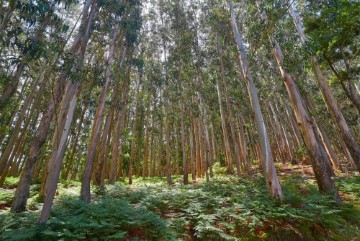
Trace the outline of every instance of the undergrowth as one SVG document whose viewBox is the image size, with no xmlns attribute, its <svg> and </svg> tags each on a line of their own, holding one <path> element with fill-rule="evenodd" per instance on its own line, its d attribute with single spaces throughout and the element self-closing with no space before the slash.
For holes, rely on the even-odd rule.
<svg viewBox="0 0 360 241">
<path fill-rule="evenodd" d="M 62 197 L 58 199 L 52 211 L 51 218 L 47 224 L 37 224 L 38 212 L 27 212 L 23 214 L 11 214 L 7 212 L 0 215 L 0 240 L 266 240 L 360 240 L 360 213 L 359 209 L 360 187 L 360 177 L 335 179 L 336 184 L 344 201 L 343 204 L 336 203 L 328 195 L 320 195 L 313 179 L 294 175 L 290 177 L 282 176 L 281 180 L 285 198 L 282 202 L 269 198 L 262 177 L 250 178 L 240 178 L 225 176 L 220 176 L 212 179 L 209 184 L 200 179 L 198 183 L 185 186 L 180 183 L 181 176 L 174 177 L 174 185 L 168 186 L 164 178 L 134 178 L 134 185 L 129 186 L 125 180 L 120 180 L 113 186 L 108 186 L 104 189 L 96 190 L 93 197 L 94 203 L 86 204 L 69 195 L 79 188 L 79 183 L 70 181 L 63 181 L 60 185 Z M 34 194 L 38 188 L 32 188 Z"/>
<path fill-rule="evenodd" d="M 54 208 L 50 220 L 45 224 L 37 223 L 38 213 L 33 213 L 29 212 L 22 214 L 1 214 L 0 219 L 1 232 L 0 238 L 3 240 L 66 240 L 123 240 L 128 237 L 140 240 L 171 240 L 172 236 L 167 227 L 166 222 L 157 215 L 141 208 L 133 208 L 127 201 L 121 200 L 104 198 L 91 204 L 86 204 L 78 199 L 61 199 Z"/>
<path fill-rule="evenodd" d="M 17 185 L 19 181 L 19 177 L 6 177 L 3 185 L 4 188 L 9 189 L 16 188 Z"/>
<path fill-rule="evenodd" d="M 253 240 L 260 239 L 293 240 L 333 238 L 335 240 L 346 240 L 356 237 L 360 238 L 359 234 L 360 215 L 359 210 L 351 204 L 339 204 L 333 201 L 330 196 L 320 195 L 313 180 L 296 175 L 292 177 L 286 177 L 282 182 L 285 198 L 282 202 L 270 199 L 268 195 L 262 178 L 248 179 L 232 177 L 220 177 L 212 179 L 210 184 L 190 185 L 186 186 L 179 184 L 169 187 L 161 183 L 148 183 L 144 182 L 135 189 L 122 185 L 110 187 L 106 196 L 112 198 L 126 200 L 135 206 L 141 206 L 158 213 L 169 222 L 171 228 L 178 238 L 185 240 L 190 240 L 195 237 L 201 240 Z M 355 179 L 347 181 L 340 181 L 340 184 L 352 184 L 343 186 L 339 185 L 340 190 L 347 189 L 350 194 L 360 188 L 360 182 Z M 339 236 L 345 229 L 346 233 Z"/>
</svg>

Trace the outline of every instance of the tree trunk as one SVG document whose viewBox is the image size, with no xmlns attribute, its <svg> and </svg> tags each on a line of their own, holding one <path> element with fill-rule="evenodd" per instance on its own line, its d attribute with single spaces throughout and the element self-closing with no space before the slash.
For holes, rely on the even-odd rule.
<svg viewBox="0 0 360 241">
<path fill-rule="evenodd" d="M 189 181 L 188 180 L 188 168 L 186 156 L 186 149 L 185 145 L 186 143 L 185 134 L 184 115 L 184 101 L 182 95 L 181 97 L 180 103 L 181 115 L 181 142 L 182 152 L 183 170 L 183 181 L 184 185 L 187 185 Z"/>
<path fill-rule="evenodd" d="M 28 195 L 30 187 L 30 183 L 33 170 L 40 153 L 41 148 L 45 142 L 48 133 L 55 109 L 60 102 L 66 79 L 66 73 L 62 72 L 59 77 L 59 79 L 55 86 L 53 94 L 44 113 L 40 122 L 39 127 L 31 144 L 28 157 L 26 161 L 24 170 L 22 174 L 17 188 L 15 193 L 15 197 L 11 209 L 12 212 L 21 212 L 25 210 Z M 86 48 L 90 36 L 90 30 L 89 26 L 91 25 L 93 16 L 95 13 L 95 9 L 93 5 L 92 10 L 92 14 L 87 14 L 93 0 L 87 0 L 84 5 L 82 16 L 82 20 L 77 38 L 70 49 L 70 52 L 75 54 L 78 58 L 78 69 L 81 69 L 83 64 L 83 60 Z M 82 31 L 87 24 L 88 28 L 88 31 Z M 82 40 L 83 45 L 80 45 L 80 40 Z"/>
<path fill-rule="evenodd" d="M 221 123 L 223 133 L 223 137 L 225 149 L 225 155 L 228 163 L 228 167 L 227 171 L 229 175 L 230 174 L 234 173 L 234 171 L 232 165 L 233 161 L 232 160 L 232 155 L 231 151 L 230 146 L 227 129 L 225 117 L 222 105 L 222 99 L 219 80 L 220 79 L 216 78 L 216 85 L 218 97 L 219 107 L 220 111 Z"/>
<path fill-rule="evenodd" d="M 101 147 L 100 152 L 100 162 L 101 164 L 98 169 L 98 182 L 100 187 L 104 189 L 105 183 L 105 177 L 108 166 L 108 150 L 110 146 L 111 134 L 111 121 L 113 118 L 112 113 L 109 113 L 106 120 L 104 129 L 103 133 L 103 137 L 100 143 Z"/>
<path fill-rule="evenodd" d="M 243 75 L 248 85 L 248 90 L 252 106 L 254 112 L 255 120 L 256 127 L 259 134 L 261 154 L 261 158 L 263 165 L 264 174 L 266 182 L 269 192 L 272 197 L 282 199 L 283 195 L 279 181 L 276 173 L 275 166 L 273 160 L 269 141 L 261 110 L 256 88 L 253 82 L 252 76 L 249 70 L 246 58 L 246 54 L 243 42 L 238 30 L 237 24 L 235 18 L 235 14 L 231 3 L 230 2 L 231 20 L 233 30 L 240 54 L 240 61 Z"/>
<path fill-rule="evenodd" d="M 139 138 L 138 133 L 136 129 L 138 125 L 139 112 L 140 106 L 140 87 L 142 84 L 142 73 L 140 73 L 139 76 L 139 81 L 137 84 L 135 96 L 135 110 L 133 124 L 132 128 L 133 136 L 131 144 L 130 158 L 129 171 L 129 184 L 132 184 L 133 167 L 134 159 L 135 161 L 136 143 L 137 139 Z"/>
<path fill-rule="evenodd" d="M 119 166 L 119 149 L 121 137 L 121 131 L 123 127 L 124 117 L 126 107 L 125 109 L 126 102 L 125 97 L 128 93 L 127 84 L 128 80 L 127 76 L 128 72 L 127 70 L 125 78 L 121 77 L 124 75 L 120 74 L 120 77 L 123 81 L 123 88 L 121 100 L 121 103 L 119 103 L 119 79 L 115 84 L 112 99 L 113 104 L 112 109 L 113 114 L 112 125 L 114 130 L 111 146 L 112 146 L 110 166 L 109 180 L 109 184 L 114 184 L 116 180 Z M 122 72 L 126 54 L 126 49 L 124 46 L 122 53 L 122 57 L 120 61 L 119 68 Z M 118 109 L 119 104 L 122 106 L 122 110 Z"/>
<path fill-rule="evenodd" d="M 167 182 L 169 185 L 172 184 L 171 171 L 170 146 L 170 126 L 169 107 L 169 103 L 167 103 L 165 108 L 166 114 L 165 112 L 166 124 L 166 176 Z"/>
<path fill-rule="evenodd" d="M 148 98 L 148 102 L 146 116 L 145 133 L 145 146 L 144 157 L 143 170 L 142 174 L 143 178 L 147 177 L 148 176 L 149 164 L 148 166 L 149 154 L 149 130 L 150 114 L 151 102 L 151 98 Z"/>
<path fill-rule="evenodd" d="M 341 200 L 337 192 L 334 184 L 326 168 L 328 160 L 326 155 L 323 155 L 324 151 L 321 146 L 318 142 L 316 138 L 316 134 L 313 128 L 310 117 L 303 104 L 303 102 L 297 87 L 291 76 L 285 71 L 282 65 L 283 57 L 281 50 L 277 42 L 275 40 L 274 47 L 274 56 L 278 65 L 279 70 L 284 80 L 285 86 L 289 95 L 290 100 L 291 100 L 296 119 L 301 130 L 304 142 L 311 157 L 312 165 L 319 189 L 322 192 L 329 192 L 333 193 L 333 196 L 336 201 L 340 201 Z"/>
<path fill-rule="evenodd" d="M 90 142 L 88 146 L 85 161 L 85 166 L 83 175 L 80 195 L 80 199 L 88 203 L 90 202 L 90 185 L 91 173 L 93 166 L 93 162 L 97 145 L 98 143 L 100 132 L 103 121 L 103 114 L 105 107 L 105 103 L 108 92 L 109 85 L 111 80 L 111 74 L 110 69 L 113 62 L 114 48 L 115 41 L 117 36 L 118 32 L 114 29 L 113 37 L 107 61 L 106 80 L 102 90 L 101 95 L 95 115 L 94 123 L 93 123 L 91 135 Z"/>
<path fill-rule="evenodd" d="M 156 153 L 155 137 L 154 132 L 154 115 L 152 115 L 151 118 L 151 129 L 150 146 L 151 153 L 150 154 L 150 177 L 154 177 L 155 175 L 155 171 L 156 159 L 155 161 Z M 154 102 L 154 107 L 153 112 L 155 112 L 156 102 Z"/>
<path fill-rule="evenodd" d="M 77 149 L 79 144 L 78 143 L 81 133 L 85 115 L 87 109 L 87 105 L 85 104 L 80 112 L 80 118 L 79 122 L 76 127 L 77 131 L 73 140 L 72 147 L 70 148 L 71 152 L 70 156 L 69 157 L 68 162 L 64 171 L 62 174 L 62 179 L 68 180 L 67 179 L 69 178 L 69 174 L 72 169 L 75 167 L 73 167 L 75 156 L 76 151 L 77 153 Z"/>
<path fill-rule="evenodd" d="M 212 166 L 213 161 L 212 160 L 212 146 L 210 141 L 210 137 L 208 123 L 208 116 L 207 111 L 205 106 L 204 101 L 202 97 L 198 91 L 198 97 L 200 104 L 199 106 L 202 119 L 201 124 L 205 137 L 205 163 L 206 167 L 205 168 L 206 172 L 210 171 L 210 177 L 214 176 L 213 175 Z"/>
<path fill-rule="evenodd" d="M 336 123 L 339 128 L 342 138 L 350 152 L 359 172 L 360 172 L 360 147 L 356 141 L 336 101 L 333 95 L 327 82 L 324 77 L 320 68 L 318 64 L 315 56 L 312 56 L 311 59 L 313 70 L 324 98 L 328 107 L 331 111 Z M 293 21 L 298 32 L 302 43 L 305 44 L 307 40 L 303 30 L 302 25 L 295 12 L 291 6 L 289 6 L 288 10 L 293 19 Z M 360 114 L 360 108 L 358 108 L 359 112 Z"/>
<path fill-rule="evenodd" d="M 247 147 L 244 130 L 244 121 L 241 113 L 239 111 L 238 116 L 238 120 L 239 138 L 239 144 L 243 158 L 242 157 L 243 161 L 244 169 L 245 169 L 247 174 L 250 174 L 251 168 Z"/>
<path fill-rule="evenodd" d="M 190 111 L 190 117 L 191 123 L 189 129 L 189 133 L 190 151 L 191 168 L 191 172 L 192 180 L 194 183 L 196 180 L 196 148 L 194 142 L 194 124 L 193 126 L 194 120 L 192 116 L 191 109 Z"/>
<path fill-rule="evenodd" d="M 49 174 L 46 181 L 46 191 L 45 196 L 44 205 L 42 209 L 39 221 L 42 222 L 46 222 L 50 216 L 50 212 L 55 194 L 60 173 L 62 162 L 65 152 L 66 144 L 72 121 L 76 105 L 78 88 L 78 82 L 71 83 L 66 94 L 64 98 L 64 105 L 62 105 L 62 110 L 59 116 L 58 124 L 62 124 L 65 118 L 65 122 L 62 126 L 58 126 L 54 135 L 53 148 L 58 147 L 53 150 L 51 158 L 52 160 L 49 161 Z"/>
<path fill-rule="evenodd" d="M 329 171 L 327 170 L 329 161 L 322 146 L 318 141 L 312 122 L 308 113 L 304 106 L 303 102 L 297 87 L 291 76 L 285 70 L 283 66 L 283 55 L 279 45 L 277 41 L 273 39 L 273 53 L 280 73 L 283 79 L 292 104 L 296 119 L 301 130 L 304 142 L 311 157 L 312 165 L 319 189 L 322 192 L 329 192 L 333 193 L 333 198 L 337 201 L 341 201 L 334 184 L 331 178 Z M 266 23 L 267 23 L 266 11 L 261 14 L 263 15 Z M 262 1 L 257 1 L 258 7 Z"/>
<path fill-rule="evenodd" d="M 159 93 L 159 112 L 160 110 L 159 119 L 159 134 L 158 153 L 158 157 L 157 168 L 158 176 L 161 177 L 162 177 L 162 167 L 163 149 L 163 129 L 162 106 L 162 93 L 161 88 L 160 86 Z"/>
</svg>

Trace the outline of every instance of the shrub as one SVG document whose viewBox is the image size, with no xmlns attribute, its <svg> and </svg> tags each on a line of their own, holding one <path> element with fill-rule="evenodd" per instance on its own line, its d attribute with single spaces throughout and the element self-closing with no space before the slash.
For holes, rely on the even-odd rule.
<svg viewBox="0 0 360 241">
<path fill-rule="evenodd" d="M 143 240 L 169 240 L 173 239 L 165 222 L 157 215 L 143 209 L 131 207 L 129 203 L 123 200 L 107 199 L 99 200 L 91 204 L 87 204 L 79 200 L 73 199 L 62 199 L 54 208 L 50 220 L 45 224 L 41 224 L 37 223 L 37 213 L 13 214 L 3 214 L 0 218 L 4 221 L 1 223 L 0 236 L 0 240 L 75 240 L 96 238 L 99 240 L 122 240 L 126 237 L 136 237 Z"/>
<path fill-rule="evenodd" d="M 4 183 L 4 188 L 8 189 L 12 189 L 17 187 L 19 181 L 19 177 L 6 177 Z"/>
</svg>

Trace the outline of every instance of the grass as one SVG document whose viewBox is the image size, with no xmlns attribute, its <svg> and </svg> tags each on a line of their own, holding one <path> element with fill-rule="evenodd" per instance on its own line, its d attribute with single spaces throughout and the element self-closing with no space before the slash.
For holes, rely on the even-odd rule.
<svg viewBox="0 0 360 241">
<path fill-rule="evenodd" d="M 360 188 L 360 177 L 342 177 L 336 179 L 336 184 L 344 201 L 343 205 L 336 203 L 328 196 L 319 194 L 313 179 L 296 175 L 280 177 L 286 199 L 281 202 L 268 198 L 262 177 L 240 178 L 229 176 L 219 176 L 206 183 L 202 180 L 186 186 L 182 185 L 180 176 L 174 176 L 174 185 L 168 186 L 164 178 L 135 178 L 131 187 L 124 178 L 112 186 L 108 185 L 105 189 L 93 195 L 94 202 L 88 205 L 77 200 L 80 183 L 72 181 L 62 181 L 59 187 L 59 195 L 53 209 L 51 218 L 46 226 L 37 224 L 38 211 L 20 214 L 2 213 L 0 219 L 0 240 L 189 240 L 355 240 L 360 239 L 360 212 L 359 208 Z"/>
</svg>

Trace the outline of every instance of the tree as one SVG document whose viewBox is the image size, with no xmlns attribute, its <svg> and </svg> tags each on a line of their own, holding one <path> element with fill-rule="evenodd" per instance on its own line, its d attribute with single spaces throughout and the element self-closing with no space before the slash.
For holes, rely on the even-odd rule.
<svg viewBox="0 0 360 241">
<path fill-rule="evenodd" d="M 272 156 L 269 142 L 266 129 L 262 115 L 256 88 L 253 82 L 252 76 L 249 70 L 246 58 L 246 54 L 244 45 L 236 23 L 235 14 L 232 3 L 230 2 L 231 21 L 233 30 L 240 54 L 240 59 L 243 77 L 247 82 L 249 95 L 251 100 L 252 106 L 254 112 L 256 127 L 259 134 L 260 139 L 261 153 L 261 157 L 263 165 L 264 174 L 269 192 L 272 197 L 282 199 L 283 195 L 279 181 L 276 172 Z"/>
</svg>

